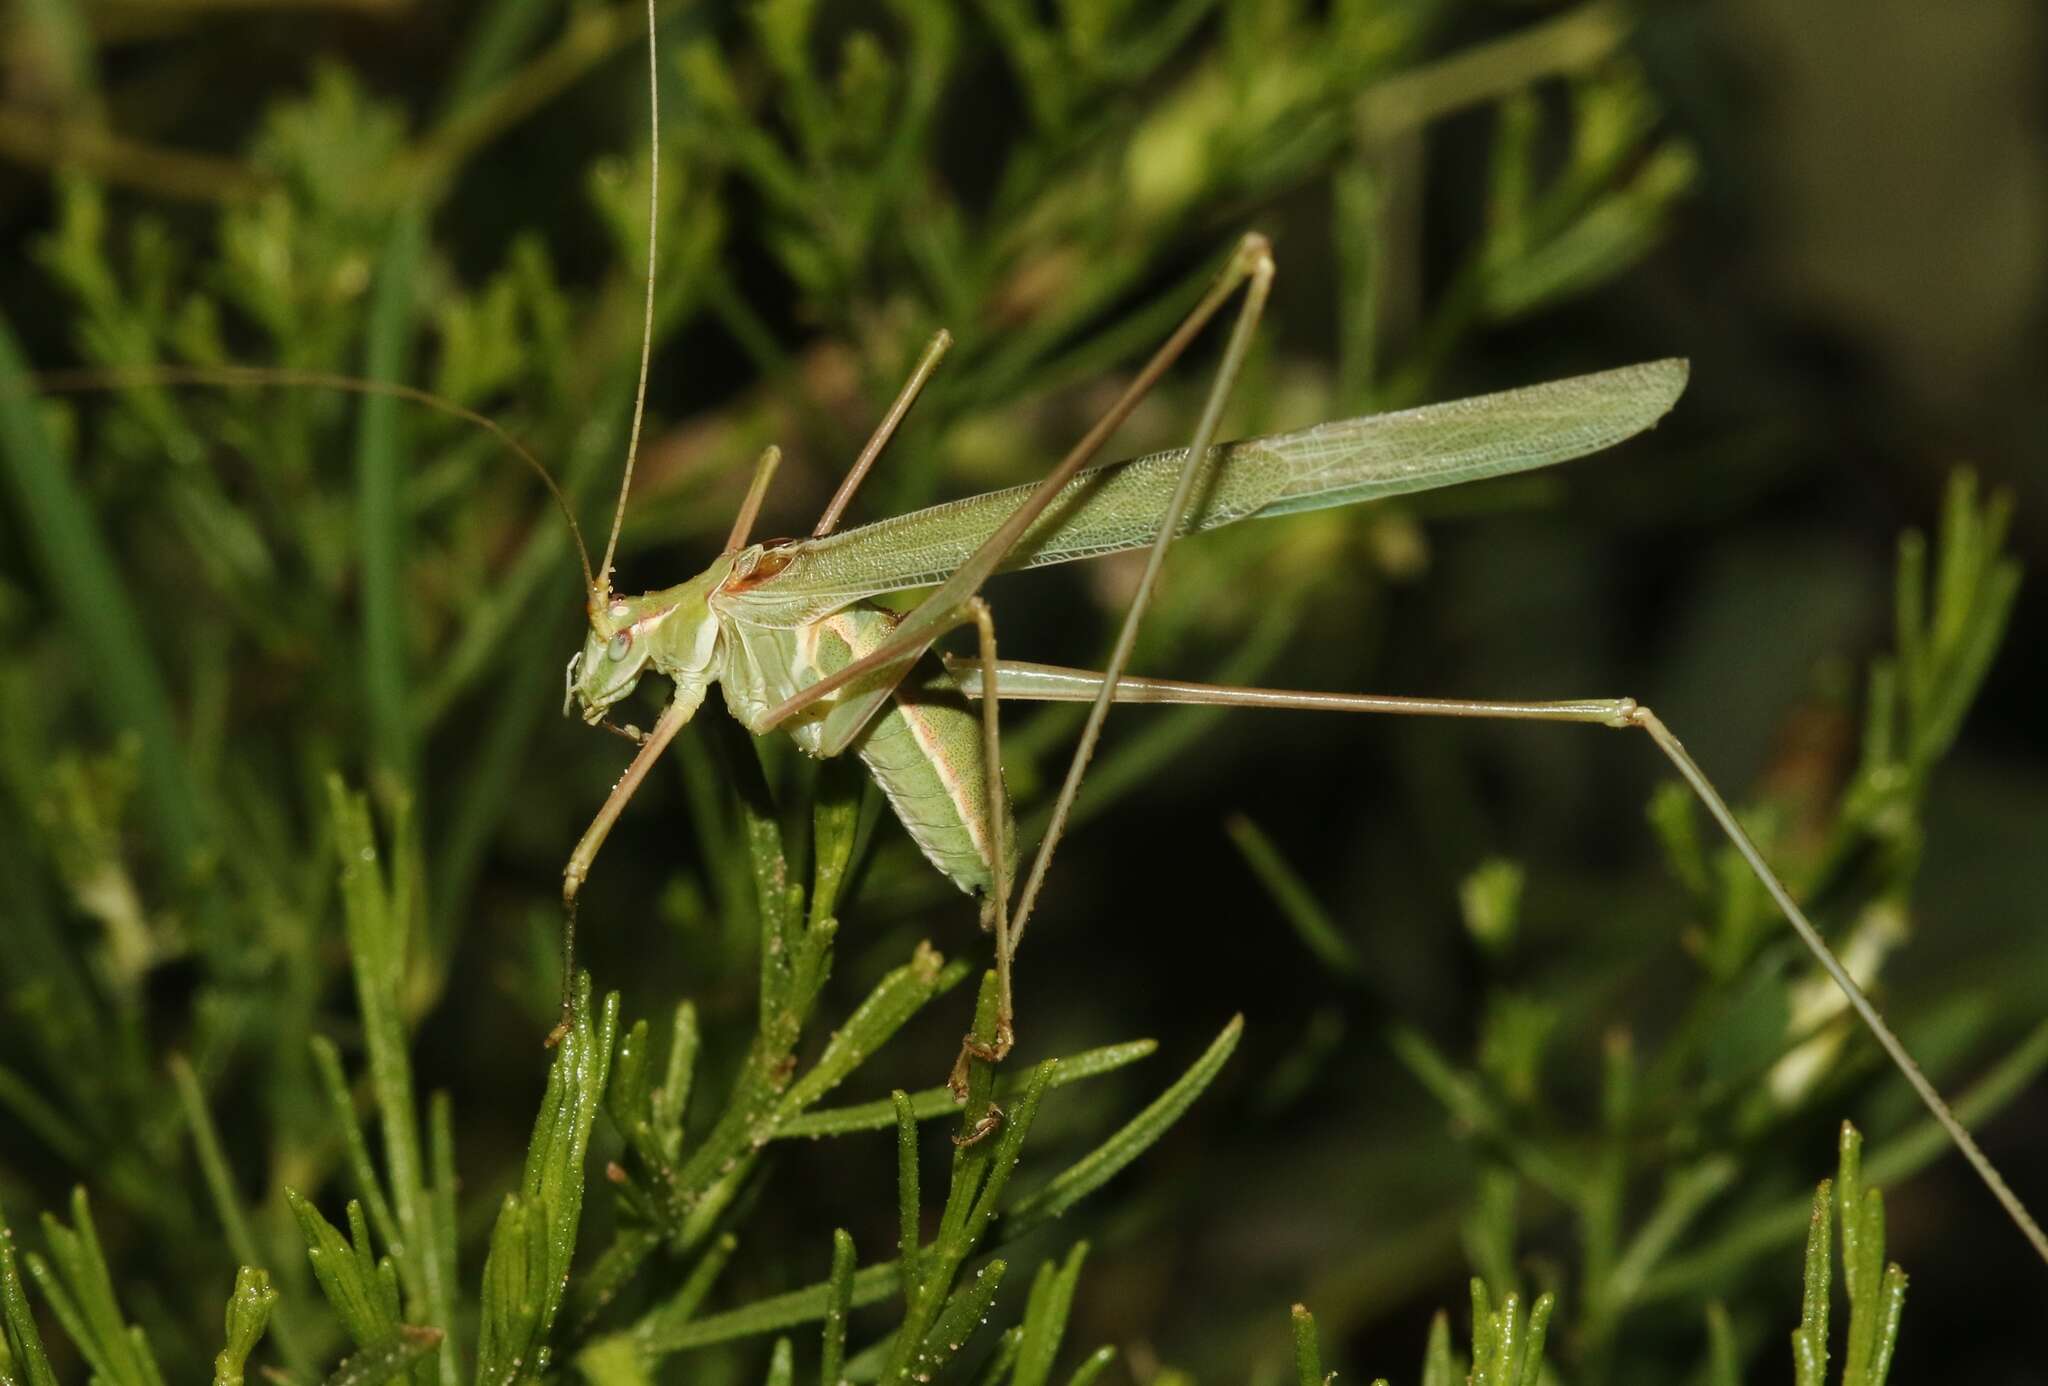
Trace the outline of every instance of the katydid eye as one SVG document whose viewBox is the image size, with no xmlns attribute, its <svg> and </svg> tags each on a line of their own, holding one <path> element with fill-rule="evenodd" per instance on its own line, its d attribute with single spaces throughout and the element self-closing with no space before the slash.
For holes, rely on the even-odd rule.
<svg viewBox="0 0 2048 1386">
<path fill-rule="evenodd" d="M 619 661 L 626 657 L 632 647 L 632 635 L 630 630 L 622 630 L 615 635 L 607 646 L 607 653 L 610 660 Z"/>
</svg>

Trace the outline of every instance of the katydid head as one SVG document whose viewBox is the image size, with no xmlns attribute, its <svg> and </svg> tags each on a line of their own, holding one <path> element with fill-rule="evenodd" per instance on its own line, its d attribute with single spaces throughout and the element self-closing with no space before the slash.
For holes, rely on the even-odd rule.
<svg viewBox="0 0 2048 1386">
<path fill-rule="evenodd" d="M 594 587 L 588 609 L 591 629 L 583 649 L 571 658 L 567 671 L 564 715 L 579 706 L 583 720 L 594 725 L 603 722 L 609 708 L 630 694 L 649 669 L 674 681 L 678 699 L 700 701 L 715 676 L 714 666 L 718 645 L 718 623 L 708 604 L 708 596 L 723 581 L 731 565 L 723 557 L 706 572 L 678 586 L 637 596 L 607 594 Z"/>
</svg>

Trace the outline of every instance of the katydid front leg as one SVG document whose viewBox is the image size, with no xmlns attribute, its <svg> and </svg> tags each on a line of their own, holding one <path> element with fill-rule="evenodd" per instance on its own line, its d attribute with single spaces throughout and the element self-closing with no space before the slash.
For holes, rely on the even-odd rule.
<svg viewBox="0 0 2048 1386">
<path fill-rule="evenodd" d="M 562 898 L 564 910 L 562 977 L 564 988 L 561 1017 L 546 1039 L 547 1047 L 553 1047 L 567 1034 L 575 1019 L 574 960 L 578 892 L 611 828 L 656 761 L 697 708 L 698 703 L 676 697 L 667 706 L 577 844 L 563 870 Z"/>
<path fill-rule="evenodd" d="M 1100 701 L 1112 695 L 1119 702 L 1226 706 L 1420 716 L 1578 723 L 1644 731 L 1677 770 L 1813 955 L 1932 1115 L 2042 1258 L 2048 1261 L 2048 1237 L 1966 1129 L 1771 868 L 1718 791 L 1676 737 L 1651 709 L 1630 698 L 1521 702 L 1343 694 L 1267 689 L 1132 677 L 1116 679 L 1094 671 L 999 660 L 993 679 L 986 672 L 986 663 L 946 662 L 963 694 L 989 702 L 985 690 L 994 686 L 998 699 L 1045 701 Z"/>
<path fill-rule="evenodd" d="M 615 726 L 607 719 L 598 723 L 636 742 L 639 749 L 577 844 L 563 870 L 562 1013 L 545 1043 L 553 1048 L 574 1022 L 577 900 L 581 888 L 608 833 L 663 751 L 702 704 L 706 687 L 700 682 L 687 686 L 681 683 L 652 730 L 644 734 Z M 746 544 L 763 499 L 781 460 L 780 449 L 771 444 L 758 457 L 750 484 L 723 553 L 728 558 Z M 591 653 L 587 651 L 569 664 L 567 710 L 577 695 L 578 672 Z M 592 584 L 593 618 L 612 604 L 608 590 Z"/>
</svg>

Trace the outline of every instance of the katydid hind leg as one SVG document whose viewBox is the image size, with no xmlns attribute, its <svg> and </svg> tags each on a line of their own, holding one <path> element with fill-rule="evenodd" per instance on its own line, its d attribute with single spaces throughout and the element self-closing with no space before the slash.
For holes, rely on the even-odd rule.
<svg viewBox="0 0 2048 1386">
<path fill-rule="evenodd" d="M 1784 917 L 1935 1120 L 2042 1259 L 2048 1262 L 2048 1236 L 1943 1098 L 1773 870 L 1725 800 L 1678 739 L 1652 710 L 1630 698 L 1539 701 L 1464 700 L 1265 689 L 1124 676 L 1113 683 L 1101 672 L 998 660 L 992 677 L 983 662 L 948 659 L 948 666 L 964 695 L 987 702 L 985 691 L 993 685 L 999 699 L 1080 702 L 1112 696 L 1119 702 L 1227 706 L 1497 720 L 1547 721 L 1643 730 L 1680 775 Z"/>
<path fill-rule="evenodd" d="M 1269 293 L 1276 266 L 1264 236 L 1247 234 L 1216 286 L 1224 298 L 1241 286 L 1246 291 L 1206 399 L 1173 494 L 1163 516 L 1092 705 L 1020 895 L 1011 931 L 1012 947 L 1021 942 L 1117 690 L 1117 683 L 1133 651 L 1139 627 L 1159 578 L 1167 548 L 1174 541 L 1193 495 L 1194 483 L 1214 441 L 1225 405 L 1241 371 Z"/>
</svg>

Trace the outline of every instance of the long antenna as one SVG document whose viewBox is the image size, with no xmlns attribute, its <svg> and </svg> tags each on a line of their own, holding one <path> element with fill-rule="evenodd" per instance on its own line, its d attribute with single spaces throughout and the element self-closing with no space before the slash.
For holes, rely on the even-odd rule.
<svg viewBox="0 0 2048 1386">
<path fill-rule="evenodd" d="M 559 483 L 539 458 L 497 421 L 477 411 L 421 389 L 396 382 L 368 380 L 337 373 L 303 369 L 239 366 L 190 367 L 167 364 L 35 372 L 19 379 L 28 388 L 40 394 L 74 394 L 133 388 L 175 388 L 241 386 L 264 388 L 314 388 L 397 398 L 467 422 L 484 430 L 529 467 L 542 482 L 566 522 L 577 551 L 586 591 L 594 587 L 593 573 L 579 523 Z"/>
<path fill-rule="evenodd" d="M 638 381 L 625 464 L 615 512 L 600 570 L 590 588 L 594 602 L 602 603 L 610 597 L 614 557 L 625 514 L 644 417 L 654 316 L 657 248 L 659 163 L 660 159 L 656 0 L 647 0 L 648 61 L 650 80 L 650 186 L 643 330 Z"/>
</svg>

